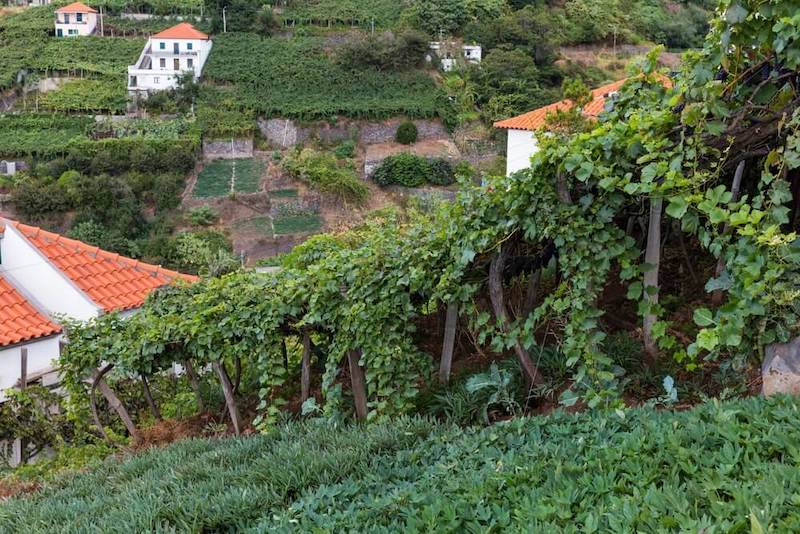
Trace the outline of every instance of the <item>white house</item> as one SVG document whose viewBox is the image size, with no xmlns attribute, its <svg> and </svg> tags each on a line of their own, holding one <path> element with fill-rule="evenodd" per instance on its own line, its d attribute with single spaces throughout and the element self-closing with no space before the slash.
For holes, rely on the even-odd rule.
<svg viewBox="0 0 800 534">
<path fill-rule="evenodd" d="M 529 167 L 531 157 L 538 151 L 536 133 L 546 128 L 548 117 L 558 111 L 566 111 L 572 108 L 573 104 L 571 100 L 565 99 L 518 116 L 493 123 L 495 128 L 507 129 L 506 170 L 507 175 Z M 613 97 L 627 80 L 623 79 L 603 86 L 593 90 L 591 100 L 580 110 L 584 115 L 591 118 L 596 118 L 605 108 L 607 99 Z"/>
<path fill-rule="evenodd" d="M 190 24 L 183 22 L 150 37 L 136 63 L 128 68 L 128 91 L 130 95 L 146 97 L 149 92 L 174 88 L 177 84 L 179 75 L 185 72 L 193 72 L 195 81 L 201 76 L 203 67 L 212 48 L 212 42 L 207 35 L 199 31 Z"/>
<path fill-rule="evenodd" d="M 87 320 L 109 312 L 132 313 L 143 304 L 147 295 L 154 289 L 180 279 L 193 282 L 196 278 L 124 257 L 35 227 L 0 218 L 0 403 L 5 398 L 4 390 L 17 385 L 21 377 L 23 348 L 27 354 L 27 382 L 51 385 L 59 381 L 53 365 L 59 354 L 62 331 L 58 323 L 60 316 L 78 320 Z"/>
<path fill-rule="evenodd" d="M 432 41 L 429 44 L 429 49 L 439 57 L 442 70 L 446 72 L 451 71 L 461 63 L 479 64 L 482 59 L 482 49 L 481 45 L 467 45 L 452 41 L 443 42 L 439 41 Z M 432 58 L 429 54 L 427 60 L 431 62 Z"/>
<path fill-rule="evenodd" d="M 98 18 L 98 12 L 94 9 L 80 2 L 75 2 L 55 10 L 55 31 L 57 37 L 70 36 L 84 36 L 93 34 L 97 26 Z"/>
</svg>

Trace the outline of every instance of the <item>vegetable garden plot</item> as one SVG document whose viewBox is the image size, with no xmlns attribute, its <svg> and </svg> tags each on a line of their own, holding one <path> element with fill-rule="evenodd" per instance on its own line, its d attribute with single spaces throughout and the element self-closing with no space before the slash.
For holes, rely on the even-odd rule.
<svg viewBox="0 0 800 534">
<path fill-rule="evenodd" d="M 277 217 L 274 221 L 274 231 L 275 235 L 285 235 L 299 233 L 306 233 L 318 231 L 322 226 L 322 219 L 317 213 L 309 213 L 308 214 L 292 215 Z"/>
<path fill-rule="evenodd" d="M 272 218 L 269 216 L 259 216 L 236 222 L 234 226 L 236 231 L 251 234 L 260 234 L 266 237 L 270 238 L 274 237 L 273 224 Z"/>
<path fill-rule="evenodd" d="M 287 189 L 276 189 L 269 192 L 271 197 L 276 198 L 298 198 L 298 189 L 285 188 Z"/>
<path fill-rule="evenodd" d="M 254 159 L 235 159 L 233 160 L 215 160 L 208 163 L 199 174 L 193 193 L 194 198 L 204 198 L 219 197 L 234 193 L 253 193 L 259 190 L 261 177 L 264 167 L 263 163 Z"/>
</svg>

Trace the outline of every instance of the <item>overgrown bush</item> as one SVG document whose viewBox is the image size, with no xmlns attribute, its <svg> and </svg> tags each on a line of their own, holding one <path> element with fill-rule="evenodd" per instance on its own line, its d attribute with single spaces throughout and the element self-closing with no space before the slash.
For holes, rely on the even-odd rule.
<svg viewBox="0 0 800 534">
<path fill-rule="evenodd" d="M 196 226 L 209 226 L 215 223 L 218 219 L 218 213 L 210 206 L 208 204 L 196 207 L 189 210 L 187 217 L 190 223 Z"/>
<path fill-rule="evenodd" d="M 363 202 L 369 194 L 369 189 L 357 176 L 351 165 L 342 165 L 333 154 L 311 149 L 303 149 L 289 152 L 281 163 L 282 167 L 294 177 L 303 181 L 323 193 L 330 194 L 341 198 L 358 202 Z"/>
<path fill-rule="evenodd" d="M 385 158 L 372 175 L 372 180 L 380 186 L 395 185 L 401 185 L 407 187 L 418 187 L 427 183 L 434 185 L 449 185 L 455 182 L 453 167 L 449 161 L 442 159 L 429 160 L 423 157 L 407 153 L 400 153 Z"/>
<path fill-rule="evenodd" d="M 342 45 L 337 52 L 338 61 L 344 66 L 353 69 L 371 68 L 394 71 L 405 70 L 419 66 L 428 50 L 428 38 L 423 34 L 416 31 L 404 31 L 397 35 L 389 32 L 374 36 L 364 36 L 358 37 Z"/>
<path fill-rule="evenodd" d="M 355 155 L 356 143 L 351 140 L 347 140 L 338 145 L 334 151 L 335 156 L 339 159 L 347 159 L 351 158 Z"/>
<path fill-rule="evenodd" d="M 405 121 L 399 125 L 395 135 L 395 140 L 399 143 L 409 145 L 417 141 L 418 135 L 418 130 L 415 124 L 410 121 Z"/>
<path fill-rule="evenodd" d="M 17 211 L 25 220 L 40 223 L 55 215 L 59 216 L 73 207 L 66 189 L 56 182 L 48 182 L 31 179 L 22 182 L 12 194 L 15 207 Z"/>
<path fill-rule="evenodd" d="M 455 181 L 455 176 L 452 164 L 448 160 L 442 159 L 434 159 L 429 162 L 431 168 L 431 172 L 427 181 L 433 185 L 438 185 L 445 186 L 453 184 Z"/>
</svg>

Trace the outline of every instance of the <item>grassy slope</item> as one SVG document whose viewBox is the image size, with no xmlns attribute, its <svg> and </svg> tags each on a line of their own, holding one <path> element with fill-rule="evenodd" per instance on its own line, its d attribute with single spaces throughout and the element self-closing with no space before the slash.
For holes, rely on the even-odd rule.
<svg viewBox="0 0 800 534">
<path fill-rule="evenodd" d="M 166 530 L 341 531 L 355 530 L 482 531 L 600 531 L 749 531 L 752 520 L 782 532 L 800 530 L 800 428 L 797 424 L 800 399 L 751 400 L 709 404 L 681 413 L 634 410 L 623 420 L 614 414 L 556 415 L 467 430 L 415 420 L 334 429 L 314 424 L 292 424 L 269 436 L 220 440 L 189 440 L 162 450 L 150 451 L 120 463 L 111 461 L 91 472 L 60 481 L 29 499 L 13 501 L 0 506 L 0 532 L 73 531 L 133 532 L 162 528 Z"/>
</svg>

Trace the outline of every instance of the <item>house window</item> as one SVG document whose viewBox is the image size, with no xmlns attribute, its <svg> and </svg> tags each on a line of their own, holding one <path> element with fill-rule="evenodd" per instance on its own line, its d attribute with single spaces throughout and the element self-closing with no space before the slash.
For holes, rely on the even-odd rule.
<svg viewBox="0 0 800 534">
<path fill-rule="evenodd" d="M 76 29 L 69 29 L 68 31 L 68 35 L 78 35 L 78 30 Z"/>
<path fill-rule="evenodd" d="M 174 54 L 178 54 L 179 52 L 179 43 L 173 43 L 173 52 Z"/>
<path fill-rule="evenodd" d="M 69 18 L 69 14 L 67 13 L 65 13 L 64 16 L 64 23 L 67 24 L 68 24 L 70 20 Z"/>
<path fill-rule="evenodd" d="M 76 21 L 80 23 L 81 22 L 83 22 L 83 14 L 81 13 L 77 13 L 76 16 Z"/>
<path fill-rule="evenodd" d="M 187 50 L 192 50 L 193 48 L 193 43 L 189 42 L 188 44 L 187 42 Z"/>
<path fill-rule="evenodd" d="M 193 60 L 192 58 L 188 58 L 187 61 L 187 67 L 189 68 L 193 68 Z"/>
<path fill-rule="evenodd" d="M 164 50 L 165 50 L 166 46 L 166 43 L 164 42 L 160 42 L 159 45 L 159 49 Z"/>
<path fill-rule="evenodd" d="M 160 83 L 159 78 L 160 77 L 154 77 L 153 82 L 154 80 L 154 84 L 158 84 Z"/>
<path fill-rule="evenodd" d="M 159 62 L 160 64 L 160 68 L 166 68 L 166 62 L 165 58 L 160 58 Z"/>
</svg>

